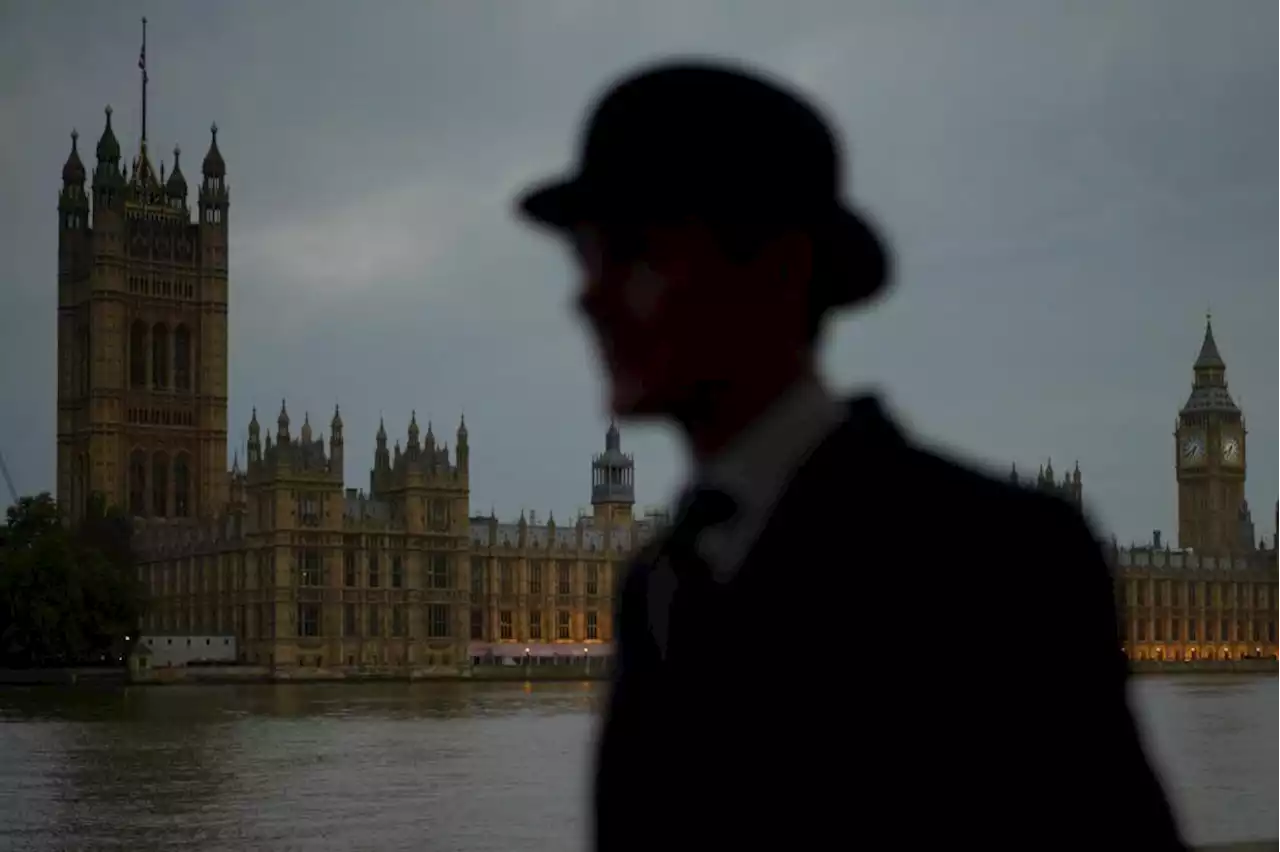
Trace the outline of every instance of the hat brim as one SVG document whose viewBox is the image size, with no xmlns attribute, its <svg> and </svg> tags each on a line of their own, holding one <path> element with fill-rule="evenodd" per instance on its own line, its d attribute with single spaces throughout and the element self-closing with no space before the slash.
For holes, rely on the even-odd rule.
<svg viewBox="0 0 1280 852">
<path fill-rule="evenodd" d="M 520 196 L 517 206 L 522 216 L 537 224 L 557 230 L 563 230 L 598 216 L 585 183 L 578 177 L 545 181 L 535 185 Z"/>
<path fill-rule="evenodd" d="M 814 229 L 815 247 L 815 293 L 829 308 L 845 307 L 864 302 L 881 295 L 891 281 L 891 256 L 876 227 L 863 214 L 837 202 L 823 215 Z M 546 228 L 563 232 L 585 222 L 606 220 L 610 218 L 608 199 L 593 191 L 589 183 L 576 176 L 537 183 L 518 198 L 517 207 L 523 217 Z"/>
</svg>

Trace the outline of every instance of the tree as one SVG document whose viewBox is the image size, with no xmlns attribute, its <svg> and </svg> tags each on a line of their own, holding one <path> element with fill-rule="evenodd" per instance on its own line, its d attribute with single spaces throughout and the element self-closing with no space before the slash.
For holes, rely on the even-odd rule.
<svg viewBox="0 0 1280 852">
<path fill-rule="evenodd" d="M 50 666 L 91 662 L 121 653 L 126 637 L 135 633 L 143 612 L 144 597 L 135 575 L 135 561 L 130 542 L 131 532 L 127 519 L 94 500 L 84 521 L 75 529 L 64 523 L 52 498 L 47 494 L 24 498 L 8 510 L 6 526 L 0 532 L 0 665 Z"/>
</svg>

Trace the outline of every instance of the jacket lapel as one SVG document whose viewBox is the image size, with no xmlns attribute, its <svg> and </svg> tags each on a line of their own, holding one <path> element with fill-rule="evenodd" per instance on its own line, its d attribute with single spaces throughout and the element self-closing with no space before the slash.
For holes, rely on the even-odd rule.
<svg viewBox="0 0 1280 852">
<path fill-rule="evenodd" d="M 884 488 L 908 443 L 874 396 L 854 397 L 846 405 L 846 416 L 842 424 L 811 452 L 787 485 L 753 547 L 740 568 L 738 580 L 750 583 L 773 571 L 787 569 L 792 560 L 783 555 L 825 548 L 836 524 L 846 525 L 852 522 L 874 526 L 874 517 L 883 510 Z"/>
</svg>

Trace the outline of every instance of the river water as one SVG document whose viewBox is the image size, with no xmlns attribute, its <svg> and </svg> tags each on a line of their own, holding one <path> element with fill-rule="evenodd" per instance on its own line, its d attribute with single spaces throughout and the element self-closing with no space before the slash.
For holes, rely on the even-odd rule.
<svg viewBox="0 0 1280 852">
<path fill-rule="evenodd" d="M 601 690 L 593 684 L 501 684 L 497 683 L 151 687 L 96 691 L 0 688 L 0 850 L 355 850 L 582 850 L 589 746 Z M 1219 677 L 1138 678 L 1133 685 L 1151 748 L 1191 841 L 1202 843 L 1275 837 L 1277 822 L 1277 680 Z"/>
</svg>

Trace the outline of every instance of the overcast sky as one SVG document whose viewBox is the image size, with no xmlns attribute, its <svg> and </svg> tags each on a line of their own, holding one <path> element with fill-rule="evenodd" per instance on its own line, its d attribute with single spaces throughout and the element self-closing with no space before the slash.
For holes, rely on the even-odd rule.
<svg viewBox="0 0 1280 852">
<path fill-rule="evenodd" d="M 464 409 L 472 442 L 472 508 L 511 517 L 524 508 L 566 516 L 589 501 L 589 457 L 604 445 L 601 385 L 582 331 L 567 308 L 574 278 L 564 248 L 516 224 L 509 203 L 523 183 L 570 164 L 582 110 L 608 79 L 638 62 L 677 52 L 744 58 L 799 82 L 829 109 L 852 151 L 848 192 L 881 221 L 900 254 L 898 288 L 885 303 L 834 326 L 823 359 L 834 386 L 878 386 L 913 430 L 982 464 L 1031 470 L 1050 457 L 1059 471 L 1080 460 L 1087 499 L 1101 527 L 1128 541 L 1176 527 L 1172 432 L 1210 307 L 1233 394 L 1248 412 L 1249 494 L 1260 533 L 1271 534 L 1277 489 L 1277 8 L 1269 2 L 857 2 L 528 0 L 524 2 L 21 3 L 0 1 L 0 251 L 5 274 L 0 329 L 0 446 L 21 492 L 53 489 L 55 449 L 56 190 L 74 126 L 89 168 L 108 102 L 127 158 L 137 152 L 139 17 L 149 16 L 149 135 L 158 158 L 179 142 L 192 186 L 215 120 L 231 183 L 230 441 L 242 444 L 252 405 L 269 424 L 286 395 L 296 428 L 306 410 L 324 432 L 336 400 L 346 421 L 348 485 L 366 486 L 379 413 L 402 442 L 411 409 L 449 443 Z M 664 501 L 679 487 L 684 451 L 665 428 L 624 428 L 624 447 L 636 455 L 639 502 Z M 925 496 L 910 510 L 926 530 L 931 513 L 950 510 Z"/>
</svg>

